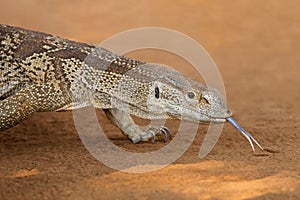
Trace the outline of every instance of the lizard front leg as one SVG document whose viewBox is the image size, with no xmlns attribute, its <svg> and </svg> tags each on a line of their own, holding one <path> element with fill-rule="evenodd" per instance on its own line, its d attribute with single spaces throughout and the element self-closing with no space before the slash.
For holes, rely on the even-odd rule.
<svg viewBox="0 0 300 200">
<path fill-rule="evenodd" d="M 112 109 L 104 109 L 104 111 L 107 116 L 114 124 L 120 128 L 122 132 L 130 138 L 133 142 L 133 143 L 137 143 L 141 141 L 148 141 L 150 138 L 154 144 L 157 133 L 158 134 L 163 134 L 165 143 L 167 141 L 168 137 L 171 137 L 171 133 L 167 127 L 160 126 L 162 127 L 153 126 L 149 127 L 146 131 L 141 130 L 137 124 L 136 125 L 134 121 L 130 115 L 120 110 L 116 109 L 110 110 Z"/>
<path fill-rule="evenodd" d="M 0 131 L 5 130 L 19 123 L 30 115 L 35 112 L 42 111 L 52 111 L 62 106 L 66 101 L 61 99 L 62 92 L 55 85 L 47 84 L 34 84 L 26 87 L 22 89 L 13 95 L 8 97 L 0 102 Z"/>
</svg>

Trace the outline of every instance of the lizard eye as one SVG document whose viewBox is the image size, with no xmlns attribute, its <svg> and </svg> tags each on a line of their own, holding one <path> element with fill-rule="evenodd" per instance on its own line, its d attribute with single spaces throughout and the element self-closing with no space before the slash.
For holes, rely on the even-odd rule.
<svg viewBox="0 0 300 200">
<path fill-rule="evenodd" d="M 187 96 L 191 99 L 193 99 L 195 97 L 195 93 L 193 92 L 188 92 Z"/>
<path fill-rule="evenodd" d="M 157 87 L 155 87 L 155 98 L 159 98 L 159 88 Z"/>
</svg>

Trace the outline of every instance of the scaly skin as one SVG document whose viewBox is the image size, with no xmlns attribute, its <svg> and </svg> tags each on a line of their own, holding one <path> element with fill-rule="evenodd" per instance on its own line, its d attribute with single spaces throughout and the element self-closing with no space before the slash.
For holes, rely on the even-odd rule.
<svg viewBox="0 0 300 200">
<path fill-rule="evenodd" d="M 154 139 L 156 134 L 165 134 L 165 140 L 168 133 L 167 127 L 151 127 L 145 131 L 140 130 L 130 116 L 131 114 L 146 119 L 184 119 L 196 122 L 211 122 L 220 123 L 225 122 L 227 117 L 231 116 L 224 102 L 222 95 L 216 90 L 191 80 L 177 72 L 165 66 L 146 63 L 114 54 L 107 50 L 93 45 L 76 42 L 47 34 L 4 25 L 0 25 L 0 130 L 5 130 L 15 125 L 35 112 L 47 111 L 68 110 L 80 108 L 90 105 L 104 110 L 107 115 L 133 142 L 146 141 L 150 138 Z"/>
</svg>

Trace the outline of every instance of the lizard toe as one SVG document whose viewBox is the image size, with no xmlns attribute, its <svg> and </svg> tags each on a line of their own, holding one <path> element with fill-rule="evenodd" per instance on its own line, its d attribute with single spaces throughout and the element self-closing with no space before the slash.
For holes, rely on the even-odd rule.
<svg viewBox="0 0 300 200">
<path fill-rule="evenodd" d="M 156 139 L 156 135 L 163 135 L 163 141 L 166 142 L 170 138 L 172 138 L 170 130 L 166 127 L 162 126 L 158 127 L 155 126 L 151 127 L 146 131 L 146 135 L 145 136 L 149 135 L 148 136 L 150 140 L 151 137 L 151 142 L 154 143 Z"/>
<path fill-rule="evenodd" d="M 160 128 L 161 133 L 164 135 L 164 142 L 167 142 L 168 138 L 172 139 L 170 138 L 172 138 L 171 131 L 166 127 L 163 126 L 161 127 Z"/>
<path fill-rule="evenodd" d="M 138 134 L 140 135 L 136 135 L 133 137 L 131 137 L 132 142 L 135 144 L 136 144 L 142 141 L 146 142 L 150 140 L 151 140 L 152 143 L 155 143 L 157 137 L 155 136 L 160 135 L 164 136 L 163 137 L 163 141 L 166 142 L 167 142 L 168 139 L 173 137 L 172 136 L 170 131 L 167 127 L 161 126 L 159 127 L 155 126 L 151 126 L 144 132 Z"/>
<path fill-rule="evenodd" d="M 134 144 L 136 144 L 140 142 L 141 140 L 141 138 L 140 137 L 136 137 L 131 139 Z"/>
</svg>

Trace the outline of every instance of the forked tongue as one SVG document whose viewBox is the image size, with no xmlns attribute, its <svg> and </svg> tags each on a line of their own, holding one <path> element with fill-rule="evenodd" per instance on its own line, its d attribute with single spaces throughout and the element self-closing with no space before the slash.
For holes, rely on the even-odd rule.
<svg viewBox="0 0 300 200">
<path fill-rule="evenodd" d="M 254 137 L 240 126 L 233 118 L 230 117 L 225 119 L 229 122 L 243 134 L 248 140 L 249 141 L 252 148 L 253 152 L 255 152 L 255 148 L 254 147 L 253 142 L 262 150 L 264 150 L 260 144 L 258 143 Z"/>
</svg>

